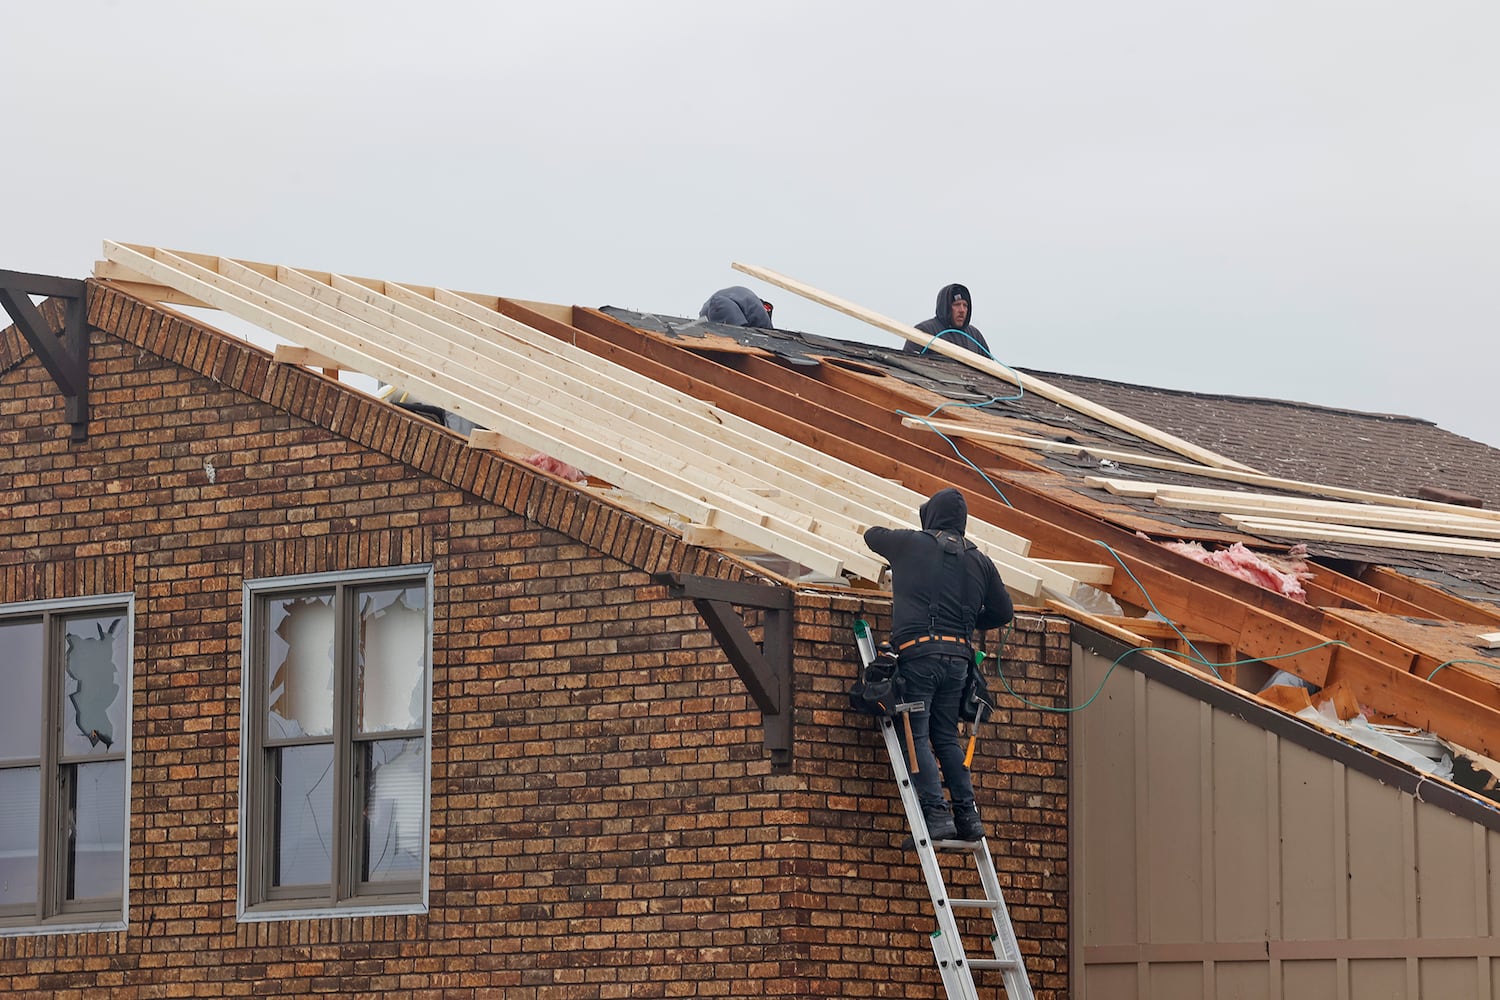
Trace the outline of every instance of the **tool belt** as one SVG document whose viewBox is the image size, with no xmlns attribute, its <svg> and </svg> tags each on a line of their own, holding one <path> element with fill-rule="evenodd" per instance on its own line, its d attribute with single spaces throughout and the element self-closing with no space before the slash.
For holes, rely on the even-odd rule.
<svg viewBox="0 0 1500 1000">
<path fill-rule="evenodd" d="M 969 647 L 969 640 L 963 637 L 948 635 L 929 635 L 914 638 L 900 644 L 896 648 L 897 652 L 903 652 L 922 643 L 939 642 Z"/>
</svg>

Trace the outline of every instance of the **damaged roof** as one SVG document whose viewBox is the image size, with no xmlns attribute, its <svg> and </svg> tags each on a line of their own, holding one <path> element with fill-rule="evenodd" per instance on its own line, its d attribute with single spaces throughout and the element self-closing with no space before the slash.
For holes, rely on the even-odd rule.
<svg viewBox="0 0 1500 1000">
<path fill-rule="evenodd" d="M 302 347 L 277 354 L 282 362 L 361 371 L 479 424 L 467 445 L 523 463 L 541 453 L 573 465 L 588 477 L 572 485 L 677 532 L 686 544 L 741 562 L 757 574 L 803 587 L 880 587 L 883 566 L 859 545 L 859 532 L 871 523 L 911 524 L 918 499 L 951 483 L 970 496 L 975 531 L 1022 604 L 1052 611 L 1137 645 L 1214 649 L 1214 659 L 1172 662 L 1253 694 L 1277 665 L 1321 689 L 1340 683 L 1382 720 L 1426 730 L 1489 756 L 1500 756 L 1500 661 L 1480 637 L 1500 630 L 1500 520 L 1493 509 L 1500 453 L 1418 421 L 1264 400 L 1205 396 L 1040 373 L 1010 373 L 937 350 L 921 354 L 790 331 L 744 329 L 664 314 L 564 306 L 111 243 L 94 280 L 161 310 L 174 303 L 218 307 Z M 1305 604 L 1198 561 L 1165 544 L 1186 541 L 1221 550 L 1238 544 L 1264 558 L 1304 559 Z M 1479 509 L 1421 499 L 1421 485 L 1474 493 L 1486 501 Z M 1460 460 L 1473 476 L 1450 475 Z"/>
</svg>

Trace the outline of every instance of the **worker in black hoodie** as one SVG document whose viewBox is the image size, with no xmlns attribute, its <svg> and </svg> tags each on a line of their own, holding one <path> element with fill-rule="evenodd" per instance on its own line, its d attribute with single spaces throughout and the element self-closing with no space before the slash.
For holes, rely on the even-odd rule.
<svg viewBox="0 0 1500 1000">
<path fill-rule="evenodd" d="M 932 337 L 948 341 L 988 357 L 993 357 L 981 332 L 969 323 L 973 314 L 972 296 L 966 286 L 957 283 L 944 286 L 938 291 L 935 316 L 916 325 L 916 329 Z M 909 341 L 905 343 L 903 350 L 907 353 L 923 353 L 931 340 L 918 343 Z"/>
<path fill-rule="evenodd" d="M 865 543 L 891 565 L 893 596 L 891 641 L 898 653 L 906 703 L 922 702 L 925 708 L 909 714 L 917 761 L 908 763 L 931 838 L 977 840 L 985 836 L 958 733 L 962 694 L 974 654 L 971 644 L 973 630 L 1003 627 L 1013 616 L 1013 605 L 993 562 L 965 538 L 968 511 L 965 499 L 956 488 L 941 489 L 919 508 L 921 531 L 873 526 L 864 533 Z M 943 795 L 944 783 L 951 799 L 951 810 Z"/>
</svg>

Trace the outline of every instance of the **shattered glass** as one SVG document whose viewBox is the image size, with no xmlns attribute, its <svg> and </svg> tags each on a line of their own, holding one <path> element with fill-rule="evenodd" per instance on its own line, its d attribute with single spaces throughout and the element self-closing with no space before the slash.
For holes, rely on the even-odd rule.
<svg viewBox="0 0 1500 1000">
<path fill-rule="evenodd" d="M 65 662 L 62 749 L 65 758 L 109 753 L 124 735 L 127 697 L 123 685 L 128 654 L 129 635 L 123 617 L 116 615 L 90 615 L 65 620 Z"/>
<path fill-rule="evenodd" d="M 419 739 L 375 741 L 365 744 L 366 766 L 364 855 L 361 876 L 367 882 L 417 879 L 422 871 L 423 816 L 425 763 L 423 741 Z"/>
<path fill-rule="evenodd" d="M 332 591 L 275 599 L 269 602 L 266 640 L 268 697 L 267 735 L 272 739 L 332 735 L 334 718 L 335 622 Z"/>
<path fill-rule="evenodd" d="M 334 788 L 332 744 L 285 747 L 270 751 L 274 777 L 273 804 L 277 833 L 271 884 L 278 886 L 307 885 L 327 885 L 332 871 L 331 856 Z"/>
<path fill-rule="evenodd" d="M 356 728 L 361 734 L 422 729 L 425 713 L 427 637 L 426 589 L 422 586 L 372 588 L 358 593 L 359 625 L 356 680 L 358 685 Z"/>
</svg>

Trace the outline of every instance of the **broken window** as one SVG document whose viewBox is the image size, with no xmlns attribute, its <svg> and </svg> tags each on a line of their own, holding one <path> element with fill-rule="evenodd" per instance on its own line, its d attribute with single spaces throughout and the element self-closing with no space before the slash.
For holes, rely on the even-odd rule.
<svg viewBox="0 0 1500 1000">
<path fill-rule="evenodd" d="M 71 601 L 0 608 L 0 818 L 0 929 L 123 920 L 127 802 L 125 753 L 129 738 L 130 610 L 127 597 L 119 604 Z"/>
<path fill-rule="evenodd" d="M 247 719 L 254 720 L 245 778 L 247 821 L 242 825 L 248 883 L 243 894 L 249 916 L 297 910 L 395 905 L 408 908 L 422 901 L 426 880 L 431 576 L 407 572 L 312 580 L 260 582 L 250 585 L 252 622 L 246 674 Z"/>
</svg>

